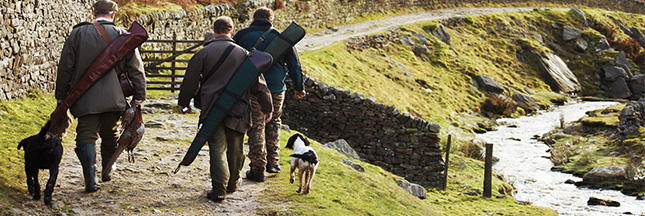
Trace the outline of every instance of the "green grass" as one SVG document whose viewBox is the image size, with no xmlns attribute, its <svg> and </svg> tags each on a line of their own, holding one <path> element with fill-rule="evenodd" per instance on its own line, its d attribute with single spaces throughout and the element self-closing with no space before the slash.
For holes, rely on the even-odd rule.
<svg viewBox="0 0 645 216">
<path fill-rule="evenodd" d="M 310 140 L 319 157 L 320 163 L 312 184 L 310 194 L 302 195 L 296 193 L 299 183 L 299 179 L 293 184 L 289 184 L 289 174 L 290 162 L 289 155 L 293 150 L 283 148 L 280 152 L 282 172 L 268 178 L 268 183 L 272 185 L 265 192 L 263 196 L 273 201 L 277 200 L 287 203 L 295 203 L 288 208 L 290 212 L 299 215 L 435 215 L 434 211 L 430 205 L 422 200 L 411 195 L 396 184 L 395 180 L 403 178 L 385 171 L 380 167 L 356 160 L 352 160 L 365 168 L 365 172 L 359 172 L 341 162 L 341 158 L 347 158 L 334 150 L 322 147 L 320 143 Z M 285 143 L 294 132 L 281 131 L 281 143 Z M 280 213 L 279 209 L 267 209 L 268 213 L 274 212 Z"/>
<path fill-rule="evenodd" d="M 618 125 L 619 121 L 618 117 L 621 111 L 625 106 L 627 104 L 619 104 L 614 106 L 606 108 L 607 109 L 596 110 L 588 112 L 589 115 L 585 116 L 580 119 L 580 122 L 586 125 L 592 125 L 598 127 L 604 127 L 608 126 L 611 127 L 615 127 Z"/>
<path fill-rule="evenodd" d="M 568 161 L 560 166 L 564 172 L 573 174 L 580 177 L 592 169 L 602 167 L 613 166 L 626 167 L 630 160 L 632 154 L 636 154 L 642 157 L 645 155 L 644 149 L 640 147 L 645 138 L 641 133 L 637 135 L 628 137 L 623 144 L 631 147 L 630 154 L 614 154 L 619 152 L 621 147 L 617 139 L 610 137 L 615 133 L 615 129 L 618 124 L 618 117 L 625 104 L 619 104 L 608 108 L 587 112 L 594 117 L 585 116 L 573 124 L 583 124 L 590 128 L 596 128 L 596 132 L 589 134 L 578 134 L 554 136 L 557 143 L 553 144 L 554 148 L 564 151 L 568 150 L 574 152 L 568 157 Z M 567 142 L 569 146 L 563 147 Z M 642 164 L 641 169 L 645 168 Z M 641 128 L 644 133 L 645 129 Z"/>
<path fill-rule="evenodd" d="M 23 157 L 24 151 L 16 149 L 18 144 L 22 139 L 37 134 L 48 119 L 48 117 L 54 109 L 56 104 L 54 97 L 50 94 L 44 94 L 36 90 L 31 90 L 26 96 L 9 101 L 0 101 L 0 174 L 0 209 L 4 209 L 16 204 L 26 196 L 22 195 L 27 193 L 25 185 L 24 161 Z"/>
<path fill-rule="evenodd" d="M 550 106 L 550 100 L 567 97 L 552 92 L 539 69 L 537 63 L 538 59 L 531 53 L 542 55 L 546 52 L 552 52 L 531 33 L 538 33 L 546 40 L 562 40 L 562 30 L 553 27 L 553 23 L 565 26 L 572 26 L 583 29 L 583 37 L 591 40 L 599 38 L 599 33 L 585 26 L 567 9 L 548 9 L 524 12 L 504 13 L 475 16 L 465 16 L 462 22 L 455 26 L 447 26 L 451 37 L 451 46 L 440 41 L 428 32 L 438 23 L 430 21 L 415 23 L 402 26 L 399 34 L 410 37 L 419 44 L 419 40 L 411 33 L 422 34 L 428 39 L 424 44 L 428 49 L 428 54 L 415 55 L 411 48 L 398 41 L 394 41 L 382 49 L 353 50 L 347 47 L 347 41 L 341 41 L 320 49 L 306 52 L 301 55 L 303 67 L 308 74 L 327 85 L 336 86 L 366 95 L 376 97 L 379 102 L 394 105 L 402 111 L 413 111 L 420 114 L 422 118 L 448 126 L 454 113 L 478 111 L 480 105 L 490 94 L 473 88 L 472 80 L 475 76 L 482 75 L 490 76 L 504 86 L 510 86 L 508 94 L 522 92 L 525 86 L 538 93 L 533 95 L 542 107 Z M 603 96 L 597 83 L 602 75 L 600 68 L 612 58 L 617 56 L 617 52 L 607 51 L 598 54 L 592 44 L 585 52 L 573 51 L 573 43 L 561 43 L 562 52 L 558 54 L 578 78 L 583 88 L 582 95 Z M 644 23 L 639 23 L 645 16 L 641 15 L 616 13 L 626 22 L 636 26 L 645 27 Z M 585 9 L 596 20 L 607 22 L 618 28 L 605 11 Z M 379 32 L 384 35 L 390 32 Z M 423 88 L 433 90 L 428 92 Z"/>
<path fill-rule="evenodd" d="M 282 149 L 280 153 L 283 172 L 269 177 L 267 183 L 272 185 L 264 193 L 264 198 L 285 203 L 298 203 L 289 207 L 286 212 L 280 207 L 266 209 L 262 214 L 296 215 L 482 215 L 488 213 L 518 215 L 557 215 L 555 211 L 546 208 L 517 203 L 510 195 L 513 187 L 507 183 L 503 182 L 501 176 L 493 176 L 492 198 L 484 198 L 481 194 L 483 186 L 483 162 L 462 156 L 460 152 L 452 152 L 447 190 L 428 189 L 427 199 L 422 200 L 411 195 L 398 186 L 395 181 L 402 178 L 385 171 L 381 168 L 361 161 L 351 160 L 365 167 L 366 172 L 359 172 L 341 162 L 342 158 L 348 158 L 333 150 L 322 147 L 317 141 L 310 140 L 319 157 L 320 164 L 313 181 L 310 195 L 301 195 L 296 193 L 298 186 L 298 178 L 294 184 L 289 184 L 289 149 Z M 294 132 L 281 131 L 281 143 L 285 143 Z M 475 192 L 479 195 L 465 195 L 466 192 Z M 497 198 L 498 195 L 509 195 Z"/>
<path fill-rule="evenodd" d="M 484 166 L 483 162 L 462 156 L 461 152 L 453 152 L 450 157 L 450 164 L 447 190 L 443 191 L 436 189 L 429 189 L 427 202 L 431 204 L 436 211 L 442 215 L 485 215 L 488 213 L 495 215 L 558 215 L 555 211 L 547 208 L 534 206 L 526 204 L 517 203 L 511 195 L 513 188 L 510 184 L 503 182 L 503 177 L 493 174 L 492 191 L 492 198 L 485 198 L 480 194 L 483 190 L 484 171 Z M 465 195 L 466 192 L 478 192 L 480 195 Z M 500 198 L 496 198 L 499 195 L 507 195 Z"/>
</svg>

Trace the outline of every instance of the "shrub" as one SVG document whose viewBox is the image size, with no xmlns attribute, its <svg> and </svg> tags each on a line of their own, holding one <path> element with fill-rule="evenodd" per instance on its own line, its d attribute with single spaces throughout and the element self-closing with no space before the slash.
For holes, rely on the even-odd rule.
<svg viewBox="0 0 645 216">
<path fill-rule="evenodd" d="M 467 157 L 479 160 L 484 160 L 484 147 L 483 147 L 486 143 L 481 140 L 471 140 L 471 141 L 463 145 L 457 147 L 456 151 L 462 152 L 465 157 Z"/>
<path fill-rule="evenodd" d="M 496 97 L 488 97 L 480 107 L 480 111 L 483 113 L 490 113 L 496 115 L 509 116 L 516 110 L 515 105 L 511 99 L 507 97 L 506 98 L 498 96 Z"/>
<path fill-rule="evenodd" d="M 550 158 L 551 162 L 555 165 L 561 165 L 570 162 L 570 157 L 579 153 L 581 149 L 579 146 L 573 145 L 569 142 L 568 141 L 566 142 L 558 145 L 554 145 L 550 150 L 551 157 Z"/>
</svg>

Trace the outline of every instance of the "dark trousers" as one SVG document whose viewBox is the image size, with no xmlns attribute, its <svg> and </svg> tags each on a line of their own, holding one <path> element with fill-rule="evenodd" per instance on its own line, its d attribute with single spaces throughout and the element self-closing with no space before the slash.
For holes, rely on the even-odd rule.
<svg viewBox="0 0 645 216">
<path fill-rule="evenodd" d="M 221 195 L 226 194 L 226 188 L 236 188 L 245 159 L 243 151 L 243 144 L 244 134 L 226 127 L 222 123 L 215 130 L 208 140 L 210 159 L 210 172 L 212 180 L 213 192 L 217 195 Z"/>
</svg>

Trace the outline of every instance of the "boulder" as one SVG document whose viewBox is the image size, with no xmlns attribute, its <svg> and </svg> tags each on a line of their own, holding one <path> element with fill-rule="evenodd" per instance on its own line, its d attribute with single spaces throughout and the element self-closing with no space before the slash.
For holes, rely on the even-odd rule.
<svg viewBox="0 0 645 216">
<path fill-rule="evenodd" d="M 628 67 L 629 68 L 633 67 L 630 61 L 628 60 L 624 51 L 620 51 L 618 56 L 616 57 L 615 61 L 616 65 L 622 66 L 623 65 Z"/>
<path fill-rule="evenodd" d="M 626 79 L 622 77 L 618 77 L 610 86 L 609 92 L 611 97 L 614 98 L 628 98 L 632 96 L 632 93 L 629 88 L 627 84 Z"/>
<path fill-rule="evenodd" d="M 539 42 L 542 43 L 544 43 L 544 39 L 543 39 L 542 35 L 541 35 L 537 33 L 532 33 L 534 38 Z"/>
<path fill-rule="evenodd" d="M 564 26 L 563 31 L 563 40 L 566 41 L 570 41 L 576 39 L 581 36 L 582 32 L 582 30 L 572 27 L 568 26 Z"/>
<path fill-rule="evenodd" d="M 572 12 L 582 20 L 582 24 L 585 25 L 587 25 L 587 22 L 586 17 L 583 11 L 577 8 L 571 8 L 570 12 L 571 11 Z"/>
<path fill-rule="evenodd" d="M 564 93 L 571 93 L 580 91 L 581 87 L 576 77 L 562 60 L 561 58 L 554 54 L 550 53 L 546 53 L 545 57 L 541 57 L 541 61 L 539 63 L 541 70 L 546 73 L 547 83 L 552 89 L 554 91 Z"/>
<path fill-rule="evenodd" d="M 430 51 L 429 50 L 425 45 L 419 44 L 415 44 L 413 50 L 414 54 L 418 56 L 426 56 L 428 55 Z"/>
<path fill-rule="evenodd" d="M 583 176 L 583 182 L 588 185 L 593 185 L 601 182 L 608 181 L 622 181 L 626 179 L 626 173 L 623 167 L 619 167 L 611 166 L 609 167 L 595 168 L 588 172 Z"/>
<path fill-rule="evenodd" d="M 504 92 L 504 87 L 498 83 L 492 78 L 488 76 L 482 75 L 475 77 L 475 81 L 477 82 L 477 86 L 484 89 L 485 91 L 493 93 L 500 94 Z"/>
<path fill-rule="evenodd" d="M 611 48 L 610 47 L 610 45 L 607 40 L 605 36 L 603 35 L 602 35 L 600 40 L 598 41 L 597 48 L 599 48 L 603 50 Z"/>
<path fill-rule="evenodd" d="M 409 47 L 413 47 L 415 43 L 414 42 L 411 37 L 406 35 L 402 35 L 400 38 L 401 42 L 407 46 Z"/>
<path fill-rule="evenodd" d="M 529 94 L 531 95 L 536 93 L 527 86 L 523 86 L 525 87 L 523 89 L 525 93 Z"/>
<path fill-rule="evenodd" d="M 412 35 L 416 37 L 419 41 L 419 44 L 425 44 L 427 40 L 427 39 L 423 33 L 414 33 L 413 31 Z"/>
<path fill-rule="evenodd" d="M 448 32 L 447 32 L 445 28 L 441 23 L 435 30 L 431 31 L 432 34 L 443 42 L 449 45 L 450 45 L 450 36 Z"/>
<path fill-rule="evenodd" d="M 535 100 L 531 97 L 520 93 L 514 93 L 512 96 L 513 100 L 517 103 L 517 105 L 523 108 L 527 113 L 531 113 L 536 111 L 540 108 L 539 107 Z"/>
<path fill-rule="evenodd" d="M 582 37 L 578 37 L 575 41 L 575 45 L 574 49 L 580 52 L 584 52 L 588 47 L 588 42 L 584 39 Z"/>
<path fill-rule="evenodd" d="M 645 74 L 641 74 L 639 75 L 633 76 L 628 82 L 629 87 L 632 93 L 636 95 L 640 95 L 640 97 L 645 96 Z"/>
<path fill-rule="evenodd" d="M 617 201 L 607 200 L 601 199 L 594 197 L 590 197 L 587 203 L 589 206 L 594 205 L 601 205 L 615 207 L 619 207 L 621 204 Z"/>
<path fill-rule="evenodd" d="M 399 186 L 403 188 L 411 194 L 422 199 L 428 198 L 427 197 L 426 189 L 421 186 L 417 184 L 411 183 L 407 181 L 403 180 L 396 180 L 396 181 Z"/>
<path fill-rule="evenodd" d="M 611 82 L 615 81 L 618 77 L 628 78 L 628 76 L 626 72 L 622 68 L 614 66 L 605 66 L 603 67 L 602 68 L 603 73 L 604 71 L 605 80 Z"/>
<path fill-rule="evenodd" d="M 641 118 L 644 106 L 641 101 L 630 101 L 621 111 L 619 117 L 619 123 L 617 127 L 620 136 L 624 137 L 637 134 L 639 133 L 639 129 L 642 125 L 643 120 Z"/>
<path fill-rule="evenodd" d="M 323 145 L 324 147 L 333 149 L 343 154 L 352 159 L 359 160 L 360 160 L 360 158 L 354 149 L 343 139 L 340 139 L 333 142 L 330 142 Z"/>
<path fill-rule="evenodd" d="M 350 166 L 356 170 L 360 172 L 364 172 L 365 170 L 361 165 L 350 160 L 346 159 L 341 159 L 342 163 L 343 163 Z"/>
</svg>

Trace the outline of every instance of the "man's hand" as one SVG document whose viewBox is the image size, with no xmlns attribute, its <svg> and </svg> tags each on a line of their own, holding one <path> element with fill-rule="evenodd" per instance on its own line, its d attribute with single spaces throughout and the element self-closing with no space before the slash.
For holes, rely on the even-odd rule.
<svg viewBox="0 0 645 216">
<path fill-rule="evenodd" d="M 143 102 L 143 100 L 134 100 L 134 104 L 137 105 L 141 105 Z"/>
<path fill-rule="evenodd" d="M 266 123 L 270 122 L 270 121 L 272 118 L 272 113 L 267 113 L 261 112 L 262 115 L 264 119 L 265 124 Z"/>
<path fill-rule="evenodd" d="M 305 97 L 306 95 L 306 94 L 305 90 L 299 91 L 294 90 L 294 97 L 297 99 L 301 99 Z"/>
<path fill-rule="evenodd" d="M 179 106 L 179 112 L 182 114 L 190 113 L 192 112 L 192 108 L 189 106 L 187 107 Z"/>
</svg>

